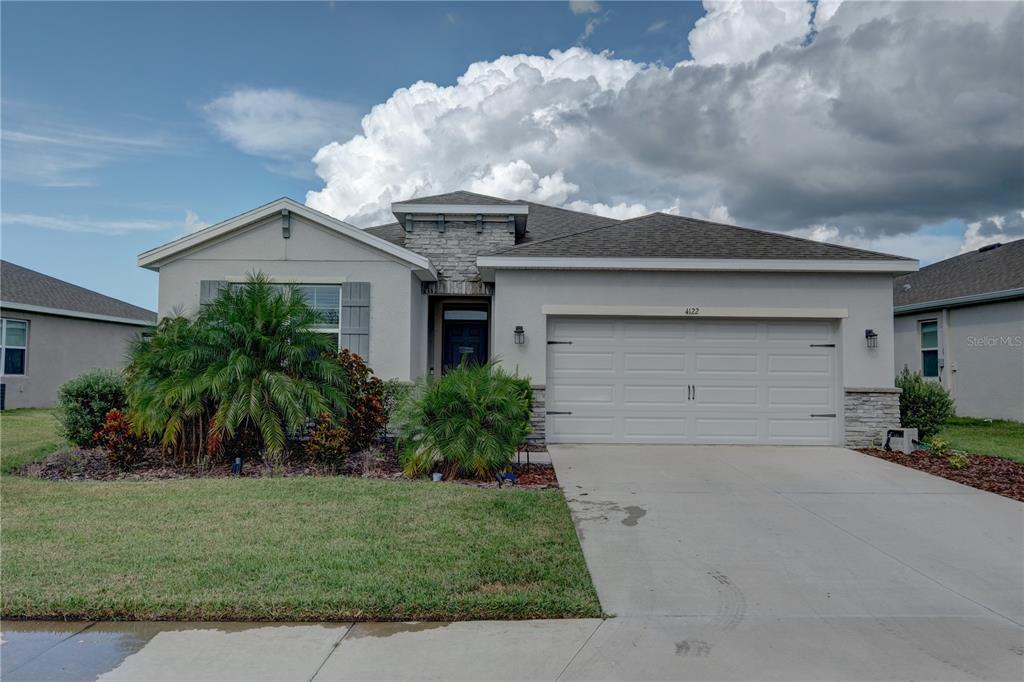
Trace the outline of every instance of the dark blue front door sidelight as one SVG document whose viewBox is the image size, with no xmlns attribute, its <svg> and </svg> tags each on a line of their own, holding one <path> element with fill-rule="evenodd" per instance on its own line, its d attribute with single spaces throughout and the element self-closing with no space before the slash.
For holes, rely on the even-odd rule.
<svg viewBox="0 0 1024 682">
<path fill-rule="evenodd" d="M 486 320 L 478 321 L 447 320 L 444 324 L 443 335 L 443 370 L 460 365 L 464 358 L 467 362 L 484 363 L 487 359 L 487 336 L 488 324 Z"/>
</svg>

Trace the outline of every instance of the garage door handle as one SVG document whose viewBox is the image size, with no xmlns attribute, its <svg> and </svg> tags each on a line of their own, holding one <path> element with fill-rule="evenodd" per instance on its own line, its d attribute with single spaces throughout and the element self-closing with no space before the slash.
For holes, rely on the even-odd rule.
<svg viewBox="0 0 1024 682">
<path fill-rule="evenodd" d="M 547 416 L 548 415 L 570 415 L 573 413 L 570 411 L 546 411 Z"/>
<path fill-rule="evenodd" d="M 548 342 L 547 340 L 547 345 L 572 345 L 573 341 L 555 341 L 549 340 Z"/>
<path fill-rule="evenodd" d="M 837 416 L 836 413 L 826 413 L 822 414 L 813 414 L 809 415 L 810 417 L 815 418 L 821 417 L 822 418 L 833 418 Z"/>
<path fill-rule="evenodd" d="M 809 344 L 810 347 L 824 347 L 835 348 L 836 344 L 832 343 L 830 344 Z"/>
</svg>

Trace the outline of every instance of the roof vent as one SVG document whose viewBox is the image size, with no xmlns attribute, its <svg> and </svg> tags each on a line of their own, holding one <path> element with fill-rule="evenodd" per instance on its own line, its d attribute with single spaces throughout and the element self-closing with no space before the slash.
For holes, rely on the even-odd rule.
<svg viewBox="0 0 1024 682">
<path fill-rule="evenodd" d="M 1002 246 L 1002 243 L 997 242 L 983 246 L 978 249 L 978 252 L 981 253 L 993 250 L 998 248 Z"/>
</svg>

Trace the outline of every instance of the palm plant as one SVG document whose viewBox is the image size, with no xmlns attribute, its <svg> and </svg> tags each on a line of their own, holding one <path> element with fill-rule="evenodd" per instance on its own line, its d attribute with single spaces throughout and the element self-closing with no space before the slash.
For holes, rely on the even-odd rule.
<svg viewBox="0 0 1024 682">
<path fill-rule="evenodd" d="M 344 414 L 347 407 L 345 373 L 332 355 L 334 347 L 328 337 L 312 330 L 320 315 L 307 305 L 295 288 L 277 288 L 262 274 L 253 274 L 244 285 L 225 289 L 192 320 L 180 318 L 163 321 L 152 339 L 139 341 L 133 349 L 129 370 L 129 405 L 140 429 L 160 435 L 163 446 L 185 446 L 191 451 L 210 450 L 223 441 L 245 434 L 258 436 L 268 461 L 277 462 L 285 449 L 287 433 L 302 431 L 318 414 Z"/>
<path fill-rule="evenodd" d="M 427 377 L 417 382 L 411 394 L 397 409 L 396 424 L 400 437 L 400 456 L 404 472 L 409 476 L 422 475 L 436 469 L 442 471 L 447 479 L 462 473 L 483 477 L 491 476 L 509 467 L 517 447 L 530 430 L 530 394 L 523 390 L 524 381 L 499 367 L 492 361 L 481 365 L 466 363 L 438 378 Z"/>
</svg>

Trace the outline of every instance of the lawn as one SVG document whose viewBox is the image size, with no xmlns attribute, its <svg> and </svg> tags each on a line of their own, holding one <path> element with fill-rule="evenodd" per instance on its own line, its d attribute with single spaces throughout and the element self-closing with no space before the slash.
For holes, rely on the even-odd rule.
<svg viewBox="0 0 1024 682">
<path fill-rule="evenodd" d="M 29 462 L 52 452 L 63 442 L 56 432 L 57 426 L 53 410 L 45 409 L 18 409 L 3 412 L 0 418 L 0 468 L 4 474 L 12 471 Z"/>
<path fill-rule="evenodd" d="M 373 481 L 338 477 L 179 480 L 154 482 L 53 482 L 2 476 L 3 551 L 0 560 L 3 617 L 91 619 L 274 620 L 472 619 L 598 616 L 601 611 L 561 492 L 482 489 L 446 483 Z M 2 416 L 4 469 L 39 455 L 57 442 L 40 411 L 6 413 Z"/>
<path fill-rule="evenodd" d="M 1024 422 L 997 420 L 988 421 L 981 419 L 956 417 L 949 420 L 941 431 L 936 435 L 948 441 L 954 449 L 975 453 L 1003 457 L 1024 463 Z"/>
</svg>

